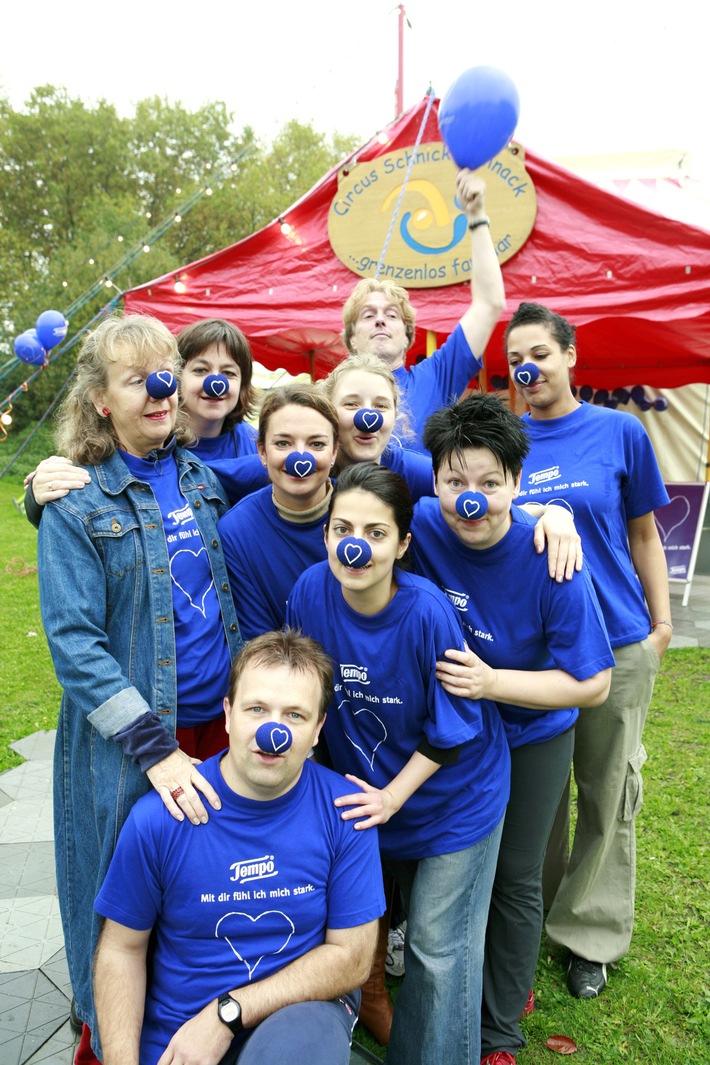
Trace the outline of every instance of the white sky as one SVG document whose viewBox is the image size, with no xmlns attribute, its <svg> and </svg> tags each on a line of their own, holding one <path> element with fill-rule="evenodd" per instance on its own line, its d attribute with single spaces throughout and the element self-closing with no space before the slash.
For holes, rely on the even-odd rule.
<svg viewBox="0 0 710 1065">
<path fill-rule="evenodd" d="M 110 4 L 96 0 L 27 0 L 9 5 L 2 18 L 0 89 L 19 107 L 34 86 L 47 83 L 63 86 L 89 103 L 103 97 L 127 114 L 137 100 L 157 94 L 194 108 L 209 100 L 223 100 L 234 114 L 234 126 L 252 125 L 260 137 L 269 139 L 291 118 L 312 122 L 322 132 L 354 132 L 365 141 L 393 117 L 397 59 L 397 5 L 391 0 L 302 0 L 215 0 L 195 4 L 131 0 Z M 703 4 L 681 0 L 665 5 L 656 0 L 599 0 L 585 5 L 569 0 L 489 0 L 485 5 L 465 0 L 410 0 L 404 5 L 413 28 L 405 27 L 404 108 L 421 99 L 430 83 L 440 97 L 462 71 L 482 63 L 499 67 L 511 76 L 521 96 L 521 118 L 515 137 L 547 159 L 579 154 L 672 148 L 692 152 L 694 176 L 710 178 L 710 156 L 706 117 L 708 42 Z"/>
</svg>

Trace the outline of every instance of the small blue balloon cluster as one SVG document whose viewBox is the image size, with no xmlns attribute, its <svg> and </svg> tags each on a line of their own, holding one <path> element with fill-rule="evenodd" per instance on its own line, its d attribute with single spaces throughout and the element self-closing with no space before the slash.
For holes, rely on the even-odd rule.
<svg viewBox="0 0 710 1065">
<path fill-rule="evenodd" d="M 48 310 L 41 313 L 37 319 L 35 327 L 27 330 L 15 338 L 13 347 L 16 357 L 27 364 L 40 366 L 45 364 L 47 352 L 63 340 L 68 330 L 68 321 L 61 312 L 54 310 Z"/>
<path fill-rule="evenodd" d="M 266 722 L 257 729 L 255 736 L 258 747 L 262 752 L 270 754 L 282 754 L 292 746 L 293 736 L 290 729 L 286 725 L 273 722 Z"/>
<path fill-rule="evenodd" d="M 211 398 L 219 399 L 227 395 L 230 388 L 230 383 L 228 378 L 221 374 L 213 374 L 206 377 L 203 383 L 203 390 L 205 394 Z"/>
<path fill-rule="evenodd" d="M 150 374 L 146 380 L 145 387 L 150 397 L 154 399 L 161 399 L 166 398 L 174 394 L 177 388 L 177 380 L 171 371 L 166 370 L 162 370 Z"/>
<path fill-rule="evenodd" d="M 466 520 L 475 521 L 484 517 L 488 509 L 488 500 L 484 494 L 467 491 L 460 494 L 456 500 L 456 510 L 459 515 Z"/>
<path fill-rule="evenodd" d="M 341 564 L 349 568 L 359 569 L 367 565 L 372 556 L 372 551 L 370 546 L 367 541 L 356 537 L 345 537 L 338 545 L 336 551 L 337 557 Z"/>
<path fill-rule="evenodd" d="M 302 479 L 307 477 L 316 471 L 316 460 L 313 454 L 309 452 L 292 451 L 288 455 L 284 463 L 284 468 L 288 474 Z"/>
<path fill-rule="evenodd" d="M 377 410 L 369 408 L 362 408 L 355 412 L 353 419 L 353 423 L 356 428 L 362 432 L 371 433 L 375 433 L 382 427 L 384 419 L 382 413 Z"/>
</svg>

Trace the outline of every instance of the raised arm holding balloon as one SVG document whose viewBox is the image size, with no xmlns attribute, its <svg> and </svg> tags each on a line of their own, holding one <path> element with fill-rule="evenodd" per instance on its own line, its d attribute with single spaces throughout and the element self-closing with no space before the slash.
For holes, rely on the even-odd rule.
<svg viewBox="0 0 710 1065">
<path fill-rule="evenodd" d="M 411 304 L 406 290 L 386 280 L 363 279 L 356 285 L 343 310 L 345 345 L 352 354 L 363 352 L 375 354 L 391 369 L 403 394 L 416 438 L 410 446 L 422 452 L 421 434 L 428 415 L 462 393 L 481 368 L 484 350 L 505 303 L 502 275 L 493 243 L 485 210 L 485 184 L 480 176 L 464 168 L 457 177 L 457 194 L 466 213 L 470 230 L 471 278 L 471 302 L 454 331 L 441 347 L 429 357 L 407 369 L 405 365 L 406 355 L 414 340 L 415 309 Z"/>
</svg>

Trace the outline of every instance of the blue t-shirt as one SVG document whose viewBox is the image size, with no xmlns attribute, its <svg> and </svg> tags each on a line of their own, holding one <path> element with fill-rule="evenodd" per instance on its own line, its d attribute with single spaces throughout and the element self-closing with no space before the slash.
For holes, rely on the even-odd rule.
<svg viewBox="0 0 710 1065">
<path fill-rule="evenodd" d="M 134 930 L 157 929 L 141 1042 L 140 1065 L 154 1065 L 177 1029 L 217 996 L 238 987 L 265 979 L 324 942 L 326 930 L 356 927 L 378 918 L 385 909 L 376 831 L 355 831 L 352 822 L 343 822 L 333 799 L 350 791 L 352 786 L 334 773 L 307 760 L 297 783 L 284 795 L 269 802 L 241 798 L 225 782 L 219 766 L 221 755 L 206 760 L 200 768 L 223 802 L 220 810 L 211 810 L 208 823 L 197 828 L 173 819 L 155 791 L 137 801 L 121 833 L 111 864 L 94 906 L 98 913 Z"/>
<path fill-rule="evenodd" d="M 414 503 L 423 496 L 432 496 L 434 492 L 434 486 L 432 462 L 428 453 L 422 454 L 407 448 L 395 446 L 388 446 L 383 453 L 380 460 L 381 465 L 390 469 L 400 475 L 406 482 Z"/>
<path fill-rule="evenodd" d="M 301 524 L 288 521 L 280 516 L 273 501 L 270 484 L 242 500 L 219 521 L 218 528 L 242 635 L 245 640 L 265 632 L 281 628 L 285 622 L 287 600 L 294 583 L 304 570 L 327 556 L 324 540 L 325 517 Z"/>
<path fill-rule="evenodd" d="M 177 724 L 179 728 L 201 725 L 220 717 L 223 712 L 223 699 L 227 691 L 231 660 L 217 595 L 207 553 L 191 508 L 179 488 L 177 466 L 174 454 L 155 462 L 133 456 L 120 449 L 119 454 L 133 475 L 151 486 L 161 512 L 168 550 L 172 592 L 177 686 Z"/>
<path fill-rule="evenodd" d="M 403 404 L 409 417 L 410 427 L 416 435 L 416 441 L 406 441 L 406 446 L 428 455 L 421 441 L 425 423 L 430 414 L 455 401 L 465 390 L 473 377 L 479 373 L 482 363 L 471 350 L 460 322 L 441 347 L 408 369 L 403 366 L 393 371 L 403 397 Z"/>
<path fill-rule="evenodd" d="M 229 430 L 211 438 L 202 437 L 188 449 L 206 464 L 211 467 L 211 460 L 229 460 L 257 453 L 257 441 L 258 435 L 254 427 L 245 422 L 239 422 Z"/>
<path fill-rule="evenodd" d="M 549 577 L 547 554 L 538 555 L 533 544 L 534 519 L 514 505 L 511 510 L 513 521 L 504 537 L 494 546 L 478 550 L 465 546 L 449 528 L 441 515 L 438 499 L 422 499 L 415 508 L 410 549 L 417 570 L 441 587 L 459 612 L 469 647 L 492 668 L 535 671 L 558 668 L 581 680 L 615 665 L 598 602 L 586 567 L 570 581 L 559 583 Z M 576 707 L 543 711 L 498 703 L 511 748 L 546 741 L 570 728 L 579 714 Z"/>
<path fill-rule="evenodd" d="M 450 697 L 435 678 L 436 661 L 446 648 L 464 646 L 460 621 L 445 596 L 426 579 L 396 570 L 397 592 L 386 608 L 372 617 L 359 614 L 349 607 L 326 561 L 307 570 L 292 589 L 287 612 L 288 623 L 319 641 L 336 663 L 336 688 L 323 731 L 336 770 L 354 774 L 381 789 L 403 769 L 424 738 L 434 748 L 445 749 L 462 745 L 457 763 L 442 765 L 379 830 L 381 851 L 386 857 L 416 859 L 458 851 L 477 843 L 493 830 L 503 816 L 509 795 L 509 755 L 501 720 L 494 703 Z"/>
<path fill-rule="evenodd" d="M 227 458 L 207 457 L 202 460 L 217 476 L 230 502 L 234 505 L 246 496 L 256 491 L 270 483 L 269 475 L 258 454 L 248 454 L 238 458 Z"/>
<path fill-rule="evenodd" d="M 525 415 L 523 421 L 530 438 L 530 451 L 524 463 L 519 501 L 544 503 L 552 496 L 562 497 L 570 503 L 602 610 L 612 647 L 620 647 L 643 640 L 649 635 L 650 621 L 642 589 L 632 563 L 627 536 L 627 522 L 667 504 L 669 500 L 650 441 L 641 423 L 630 414 L 584 403 L 569 414 L 557 419 L 541 420 Z"/>
</svg>

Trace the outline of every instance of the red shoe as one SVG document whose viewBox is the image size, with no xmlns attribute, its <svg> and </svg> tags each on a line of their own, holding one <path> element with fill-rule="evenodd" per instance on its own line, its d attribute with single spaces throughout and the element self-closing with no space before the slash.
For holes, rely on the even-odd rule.
<svg viewBox="0 0 710 1065">
<path fill-rule="evenodd" d="M 535 1008 L 535 998 L 533 989 L 531 989 L 527 998 L 526 1003 L 521 1014 L 521 1019 L 526 1016 L 533 1012 Z"/>
<path fill-rule="evenodd" d="M 480 1065 L 516 1065 L 516 1060 L 514 1055 L 506 1051 L 497 1051 L 488 1055 L 481 1059 Z"/>
</svg>

